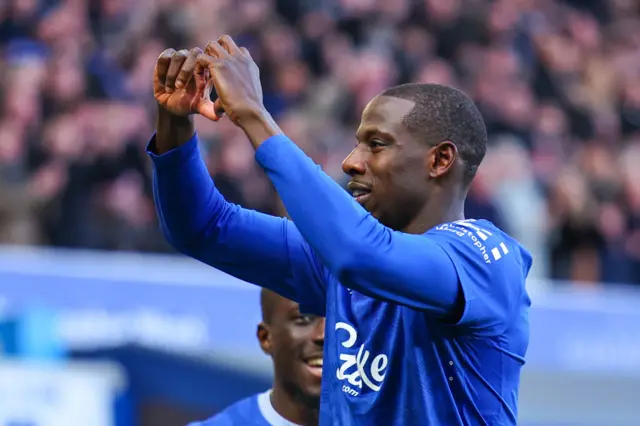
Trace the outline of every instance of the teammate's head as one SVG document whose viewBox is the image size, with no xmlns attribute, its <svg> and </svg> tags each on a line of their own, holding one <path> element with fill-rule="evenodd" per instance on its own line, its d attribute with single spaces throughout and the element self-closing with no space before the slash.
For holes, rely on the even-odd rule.
<svg viewBox="0 0 640 426">
<path fill-rule="evenodd" d="M 282 297 L 264 288 L 261 293 L 261 302 L 263 321 L 259 324 L 257 334 L 263 351 L 272 357 L 274 365 L 274 377 L 276 384 L 295 399 L 310 407 L 317 407 L 319 403 L 321 382 L 325 322 L 323 317 L 301 314 L 297 303 Z"/>
<path fill-rule="evenodd" d="M 485 154 L 487 138 L 484 122 L 476 106 L 463 92 L 450 87 L 434 84 L 406 84 L 387 89 L 371 101 L 364 110 L 357 134 L 357 146 L 343 162 L 343 170 L 352 177 L 349 189 L 363 206 L 384 224 L 394 229 L 409 231 L 421 228 L 416 222 L 432 222 L 438 218 L 424 218 L 428 214 L 447 215 L 451 204 L 463 202 L 470 183 Z"/>
</svg>

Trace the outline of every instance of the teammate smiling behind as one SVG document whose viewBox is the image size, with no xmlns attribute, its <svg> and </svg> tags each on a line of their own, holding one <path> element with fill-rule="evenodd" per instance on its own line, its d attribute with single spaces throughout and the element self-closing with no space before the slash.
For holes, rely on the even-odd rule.
<svg viewBox="0 0 640 426">
<path fill-rule="evenodd" d="M 474 102 L 457 89 L 431 84 L 410 84 L 389 88 L 368 103 L 356 134 L 357 144 L 342 166 L 351 179 L 348 194 L 284 135 L 263 106 L 259 70 L 246 49 L 240 48 L 226 35 L 208 45 L 205 51 L 165 51 L 158 59 L 154 80 L 155 96 L 160 106 L 157 130 L 148 147 L 154 164 L 155 198 L 161 225 L 168 240 L 180 251 L 242 279 L 270 289 L 301 304 L 300 310 L 327 317 L 320 417 L 320 425 L 516 425 L 520 373 L 529 339 L 528 311 L 531 304 L 524 285 L 532 260 L 526 250 L 487 220 L 464 220 L 463 209 L 467 191 L 486 150 L 486 129 Z M 227 203 L 214 186 L 200 155 L 191 113 L 199 113 L 211 119 L 219 120 L 221 110 L 243 130 L 256 150 L 256 159 L 273 183 L 293 221 L 264 215 Z M 207 95 L 211 83 L 219 97 L 213 104 Z"/>
<path fill-rule="evenodd" d="M 262 322 L 258 325 L 257 336 L 262 350 L 272 357 L 274 368 L 274 384 L 271 390 L 240 401 L 210 419 L 200 423 L 193 423 L 188 426 L 318 426 L 325 321 L 323 317 L 301 314 L 297 303 L 282 297 L 264 288 L 261 295 Z"/>
</svg>

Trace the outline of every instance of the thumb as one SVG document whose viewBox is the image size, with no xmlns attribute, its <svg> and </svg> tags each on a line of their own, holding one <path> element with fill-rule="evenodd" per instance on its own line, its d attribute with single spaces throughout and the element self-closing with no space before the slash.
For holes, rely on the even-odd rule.
<svg viewBox="0 0 640 426">
<path fill-rule="evenodd" d="M 197 112 L 210 120 L 216 122 L 225 116 L 225 111 L 219 98 L 215 100 L 217 101 L 213 102 L 207 97 L 202 99 L 197 106 Z"/>
<path fill-rule="evenodd" d="M 202 99 L 198 104 L 196 109 L 199 114 L 205 117 L 210 120 L 215 122 L 219 121 L 222 117 L 222 115 L 218 116 L 216 113 L 216 110 L 214 104 L 211 100 L 207 99 Z"/>
<path fill-rule="evenodd" d="M 196 82 L 197 90 L 196 95 L 198 98 L 195 108 L 196 112 L 213 121 L 217 121 L 223 116 L 216 114 L 217 108 L 210 99 L 211 93 L 214 87 L 214 84 L 211 78 L 209 78 L 209 73 L 206 68 L 203 72 L 196 74 Z M 217 103 L 220 100 L 216 100 Z"/>
<path fill-rule="evenodd" d="M 225 110 L 220 99 L 221 98 L 219 98 L 215 100 L 214 105 L 214 111 L 216 115 L 220 118 L 222 118 L 225 114 Z"/>
</svg>

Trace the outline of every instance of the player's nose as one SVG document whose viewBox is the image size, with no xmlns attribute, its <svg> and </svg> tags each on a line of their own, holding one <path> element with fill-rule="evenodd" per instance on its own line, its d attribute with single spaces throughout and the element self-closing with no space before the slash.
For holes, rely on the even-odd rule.
<svg viewBox="0 0 640 426">
<path fill-rule="evenodd" d="M 359 147 L 355 147 L 351 152 L 345 159 L 342 163 L 342 168 L 344 173 L 351 176 L 356 175 L 360 175 L 364 174 L 366 170 L 365 154 Z"/>
</svg>

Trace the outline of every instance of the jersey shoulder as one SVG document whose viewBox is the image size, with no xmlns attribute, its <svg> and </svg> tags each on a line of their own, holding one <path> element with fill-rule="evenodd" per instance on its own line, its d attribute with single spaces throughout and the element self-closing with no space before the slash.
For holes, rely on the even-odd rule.
<svg viewBox="0 0 640 426">
<path fill-rule="evenodd" d="M 434 228 L 427 233 L 447 254 L 451 260 L 459 280 L 460 292 L 464 305 L 461 315 L 456 325 L 467 327 L 479 334 L 496 335 L 503 333 L 508 329 L 518 328 L 525 335 L 526 312 L 531 303 L 526 290 L 526 279 L 532 263 L 531 255 L 514 239 L 486 220 L 463 220 L 443 224 Z"/>
<path fill-rule="evenodd" d="M 258 402 L 258 395 L 254 395 L 237 402 L 231 405 L 221 412 L 206 420 L 189 424 L 188 426 L 263 426 L 267 424 L 264 419 L 259 409 Z"/>
<path fill-rule="evenodd" d="M 459 221 L 444 223 L 433 228 L 427 232 L 428 236 L 435 239 L 450 255 L 456 258 L 464 258 L 464 260 L 479 264 L 492 265 L 490 269 L 502 269 L 517 265 L 525 277 L 531 268 L 532 258 L 529 252 L 517 241 L 490 222 L 486 220 L 465 219 Z"/>
</svg>

